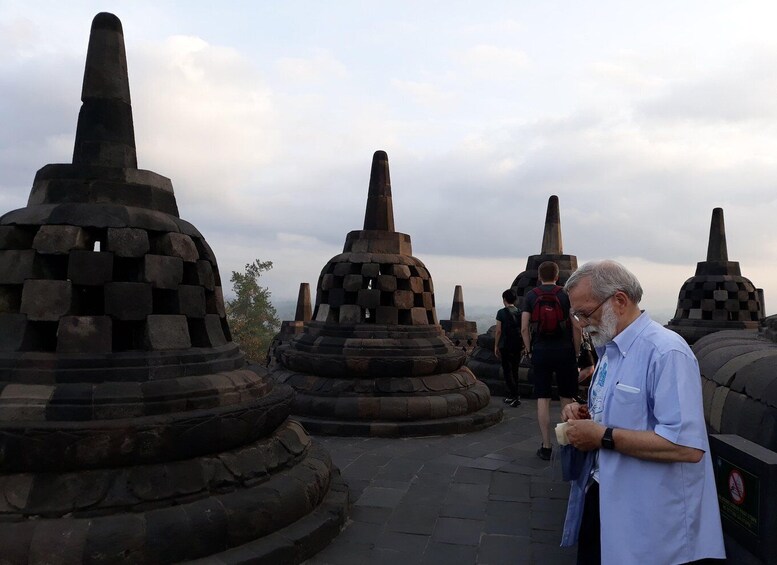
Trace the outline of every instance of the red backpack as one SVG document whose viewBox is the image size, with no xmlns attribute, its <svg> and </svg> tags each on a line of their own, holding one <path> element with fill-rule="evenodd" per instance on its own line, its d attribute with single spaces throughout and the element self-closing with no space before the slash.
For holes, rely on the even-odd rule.
<svg viewBox="0 0 777 565">
<path fill-rule="evenodd" d="M 544 290 L 540 287 L 537 287 L 531 291 L 537 296 L 531 315 L 531 320 L 535 328 L 535 335 L 550 336 L 556 336 L 560 334 L 564 327 L 564 315 L 562 306 L 558 296 L 559 292 L 563 289 L 559 286 L 555 286 L 550 290 Z"/>
</svg>

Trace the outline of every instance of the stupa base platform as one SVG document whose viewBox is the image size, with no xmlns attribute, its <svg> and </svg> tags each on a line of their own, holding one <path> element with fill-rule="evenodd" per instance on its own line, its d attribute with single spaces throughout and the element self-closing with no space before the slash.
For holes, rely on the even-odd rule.
<svg viewBox="0 0 777 565">
<path fill-rule="evenodd" d="M 391 421 L 356 421 L 294 415 L 294 419 L 300 422 L 310 434 L 318 435 L 377 437 L 413 437 L 456 434 L 472 432 L 486 428 L 498 423 L 503 419 L 503 409 L 498 407 L 488 406 L 475 412 L 463 415 L 430 420 L 408 421 L 403 422 Z"/>
<path fill-rule="evenodd" d="M 271 435 L 234 450 L 188 460 L 69 473 L 47 473 L 4 475 L 0 487 L 1 499 L 14 502 L 0 505 L 0 544 L 3 563 L 169 563 L 193 560 L 210 563 L 251 563 L 298 564 L 327 545 L 345 523 L 348 506 L 348 491 L 326 450 L 312 442 L 299 423 L 289 419 Z"/>
<path fill-rule="evenodd" d="M 346 520 L 349 503 L 349 491 L 338 470 L 334 470 L 327 495 L 313 512 L 291 524 L 267 536 L 209 557 L 188 562 L 191 565 L 241 565 L 245 564 L 258 565 L 296 565 L 308 559 L 323 549 L 338 535 Z"/>
</svg>

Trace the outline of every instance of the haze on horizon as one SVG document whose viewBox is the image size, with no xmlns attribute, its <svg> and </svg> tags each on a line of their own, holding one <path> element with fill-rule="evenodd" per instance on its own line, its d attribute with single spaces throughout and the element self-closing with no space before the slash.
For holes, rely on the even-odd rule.
<svg viewBox="0 0 777 565">
<path fill-rule="evenodd" d="M 98 11 L 110 11 L 122 19 L 128 58 L 139 166 L 172 178 L 182 217 L 198 227 L 215 251 L 227 294 L 229 274 L 257 258 L 275 263 L 263 281 L 277 301 L 295 300 L 300 281 L 315 285 L 321 268 L 341 250 L 347 232 L 362 227 L 371 157 L 378 148 L 389 153 L 396 229 L 412 236 L 414 255 L 424 262 L 434 278 L 438 317 L 448 318 L 454 285 L 463 285 L 466 308 L 499 307 L 501 291 L 524 269 L 527 255 L 539 253 L 548 196 L 559 195 L 565 252 L 586 260 L 612 256 L 632 269 L 646 288 L 643 304 L 662 323 L 673 313 L 680 287 L 705 257 L 712 208 L 724 208 L 730 259 L 741 263 L 742 273 L 765 291 L 768 314 L 777 295 L 777 96 L 777 37 L 773 32 L 777 5 L 766 1 L 614 2 L 589 3 L 492 1 L 473 6 L 465 2 L 396 2 L 380 7 L 350 0 L 327 6 L 320 2 L 84 1 L 0 2 L 0 214 L 24 206 L 37 168 L 71 159 L 90 22 Z"/>
</svg>

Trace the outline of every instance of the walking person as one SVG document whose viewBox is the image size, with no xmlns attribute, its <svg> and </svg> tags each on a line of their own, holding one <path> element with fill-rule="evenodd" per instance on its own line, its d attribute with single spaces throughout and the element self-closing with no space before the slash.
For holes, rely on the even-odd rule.
<svg viewBox="0 0 777 565">
<path fill-rule="evenodd" d="M 554 373 L 562 408 L 578 394 L 578 377 L 577 354 L 580 342 L 580 330 L 571 324 L 569 318 L 570 305 L 569 298 L 563 288 L 556 284 L 559 276 L 559 267 L 555 262 L 547 261 L 541 264 L 538 269 L 539 286 L 527 293 L 524 299 L 521 317 L 521 330 L 523 342 L 526 353 L 530 358 L 533 370 L 534 396 L 537 400 L 537 419 L 542 438 L 542 444 L 536 453 L 542 460 L 550 460 L 552 453 L 552 446 L 550 436 L 550 408 L 552 383 Z"/>
<path fill-rule="evenodd" d="M 515 304 L 518 295 L 511 289 L 507 289 L 502 294 L 504 307 L 497 311 L 494 348 L 494 353 L 501 363 L 508 394 L 503 401 L 513 407 L 521 405 L 518 387 L 518 376 L 521 354 L 520 312 Z"/>
</svg>

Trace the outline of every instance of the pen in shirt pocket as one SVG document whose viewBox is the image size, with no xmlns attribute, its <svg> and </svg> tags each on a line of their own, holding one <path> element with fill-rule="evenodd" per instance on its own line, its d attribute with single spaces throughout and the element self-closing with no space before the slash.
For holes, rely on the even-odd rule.
<svg viewBox="0 0 777 565">
<path fill-rule="evenodd" d="M 625 392 L 636 394 L 640 392 L 639 388 L 624 384 L 623 384 L 618 381 L 615 386 L 616 388 Z"/>
</svg>

